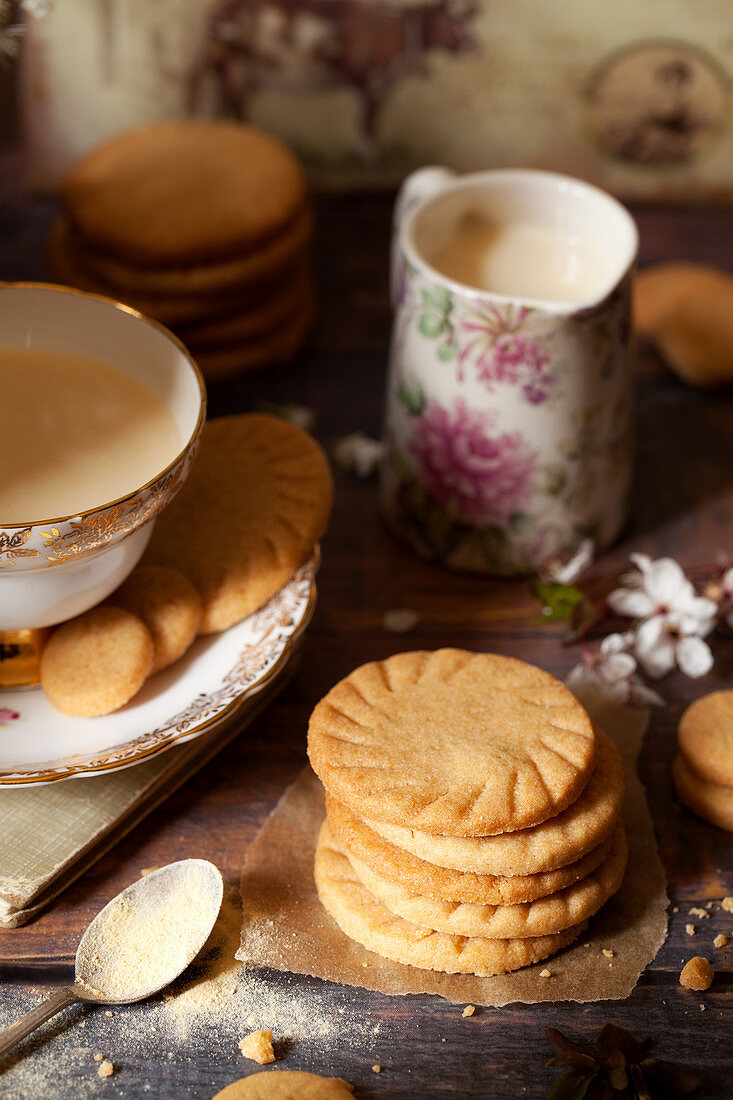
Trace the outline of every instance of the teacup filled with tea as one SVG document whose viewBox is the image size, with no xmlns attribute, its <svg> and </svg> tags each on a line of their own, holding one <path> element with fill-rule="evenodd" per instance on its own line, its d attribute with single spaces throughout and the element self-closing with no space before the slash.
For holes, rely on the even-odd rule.
<svg viewBox="0 0 733 1100">
<path fill-rule="evenodd" d="M 33 656 L 33 632 L 78 615 L 104 598 L 124 580 L 144 552 L 157 513 L 171 500 L 188 475 L 205 415 L 205 389 L 201 374 L 181 343 L 163 327 L 112 301 L 50 285 L 0 284 L 0 432 L 4 454 L 0 479 L 0 683 L 17 685 L 19 672 Z"/>
</svg>

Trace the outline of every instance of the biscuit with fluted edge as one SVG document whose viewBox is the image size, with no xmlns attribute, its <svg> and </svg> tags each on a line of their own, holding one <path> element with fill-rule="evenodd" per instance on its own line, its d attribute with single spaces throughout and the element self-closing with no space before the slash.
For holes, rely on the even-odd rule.
<svg viewBox="0 0 733 1100">
<path fill-rule="evenodd" d="M 234 1082 L 215 1094 L 212 1100 L 353 1100 L 353 1086 L 341 1078 L 325 1077 L 301 1071 L 272 1070 L 265 1072 L 259 1072 Z"/>
<path fill-rule="evenodd" d="M 295 157 L 280 141 L 253 126 L 226 120 L 185 119 L 157 122 L 121 133 L 95 147 L 74 165 L 63 183 L 61 195 L 64 210 L 77 232 L 89 245 L 122 259 L 133 266 L 159 268 L 225 260 L 257 246 L 281 230 L 305 200 L 305 177 Z"/>
<path fill-rule="evenodd" d="M 180 492 L 159 517 L 142 562 L 178 568 L 191 581 L 203 599 L 202 634 L 224 630 L 264 605 L 309 557 L 325 530 L 332 499 L 332 480 L 326 456 L 312 437 L 280 417 L 256 413 L 217 418 L 205 424 L 194 466 Z"/>
<path fill-rule="evenodd" d="M 150 632 L 154 646 L 154 660 L 152 673 L 162 670 L 178 660 L 192 644 L 198 632 L 202 616 L 202 600 L 193 584 L 178 570 L 163 566 L 146 565 L 135 568 L 125 582 L 113 593 L 108 602 L 131 612 L 144 622 Z"/>
<path fill-rule="evenodd" d="M 611 835 L 577 861 L 551 871 L 526 875 L 502 876 L 454 870 L 427 862 L 394 845 L 370 828 L 346 807 L 326 795 L 326 813 L 332 832 L 349 857 L 356 857 L 389 882 L 434 899 L 483 905 L 515 905 L 532 901 L 564 889 L 594 871 L 607 858 L 611 845 Z"/>
<path fill-rule="evenodd" d="M 693 771 L 702 779 L 720 786 L 733 787 L 733 690 L 729 689 L 714 692 L 701 697 L 691 704 L 682 714 L 678 728 L 678 742 L 680 750 Z"/>
<path fill-rule="evenodd" d="M 733 833 L 733 788 L 710 783 L 696 775 L 686 761 L 682 754 L 677 753 L 673 766 L 673 780 L 680 799 L 686 807 L 703 819 L 723 830 Z"/>
<path fill-rule="evenodd" d="M 495 836 L 479 837 L 458 837 L 440 836 L 366 818 L 364 824 L 396 847 L 432 864 L 460 871 L 507 876 L 532 875 L 555 870 L 578 860 L 602 843 L 610 834 L 623 802 L 625 779 L 623 762 L 616 746 L 603 730 L 596 726 L 596 762 L 590 778 L 578 798 L 562 813 L 533 827 Z"/>
<path fill-rule="evenodd" d="M 383 957 L 423 969 L 449 973 L 463 973 L 486 977 L 509 972 L 545 959 L 571 943 L 586 926 L 581 924 L 558 933 L 536 937 L 501 939 L 450 935 L 413 924 L 391 913 L 363 884 L 324 823 L 319 834 L 315 856 L 314 873 L 318 895 L 324 907 L 347 936 Z"/>
<path fill-rule="evenodd" d="M 405 888 L 392 882 L 347 851 L 346 855 L 358 877 L 367 889 L 393 913 L 412 923 L 452 935 L 498 939 L 526 938 L 561 932 L 590 918 L 620 887 L 625 872 L 628 855 L 624 828 L 619 824 L 615 831 L 612 847 L 607 857 L 594 871 L 565 889 L 529 902 L 510 905 L 438 900 Z"/>
<path fill-rule="evenodd" d="M 142 687 L 153 667 L 154 645 L 150 632 L 143 622 L 129 611 L 111 606 L 99 606 L 60 626 L 51 636 L 42 654 L 40 672 L 42 688 L 52 705 L 64 714 L 82 717 L 95 717 L 116 711 L 130 701 Z"/>
<path fill-rule="evenodd" d="M 593 770 L 596 734 L 586 712 L 567 687 L 547 672 L 514 658 L 449 648 L 404 653 L 360 666 L 330 690 L 313 710 L 308 729 L 308 752 L 313 767 L 329 793 L 363 817 L 448 836 L 483 836 L 528 828 L 560 813 L 578 797 Z"/>
</svg>

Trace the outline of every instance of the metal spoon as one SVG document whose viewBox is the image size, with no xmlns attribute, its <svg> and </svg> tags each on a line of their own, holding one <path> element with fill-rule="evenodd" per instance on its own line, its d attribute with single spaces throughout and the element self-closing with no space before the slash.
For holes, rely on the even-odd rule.
<svg viewBox="0 0 733 1100">
<path fill-rule="evenodd" d="M 181 974 L 196 956 L 210 935 L 220 910 L 223 894 L 222 875 L 212 863 L 201 859 L 186 859 L 158 869 L 132 884 L 110 901 L 93 920 L 80 941 L 76 956 L 74 985 L 56 991 L 18 1021 L 0 1033 L 0 1057 L 61 1009 L 75 1003 L 119 1004 L 136 1002 L 157 993 Z"/>
</svg>

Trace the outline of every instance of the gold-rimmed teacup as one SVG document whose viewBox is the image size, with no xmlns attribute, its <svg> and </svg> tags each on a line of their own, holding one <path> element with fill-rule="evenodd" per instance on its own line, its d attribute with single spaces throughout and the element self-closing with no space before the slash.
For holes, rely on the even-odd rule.
<svg viewBox="0 0 733 1100">
<path fill-rule="evenodd" d="M 51 284 L 0 283 L 0 347 L 68 353 L 103 362 L 144 383 L 170 410 L 181 440 L 180 452 L 168 464 L 125 495 L 75 515 L 57 516 L 0 516 L 0 689 L 37 683 L 37 656 L 45 629 L 79 614 L 101 601 L 123 581 L 138 562 L 151 535 L 155 517 L 175 496 L 188 474 L 196 452 L 206 409 L 205 385 L 199 369 L 182 343 L 166 328 L 129 307 L 103 297 Z"/>
</svg>

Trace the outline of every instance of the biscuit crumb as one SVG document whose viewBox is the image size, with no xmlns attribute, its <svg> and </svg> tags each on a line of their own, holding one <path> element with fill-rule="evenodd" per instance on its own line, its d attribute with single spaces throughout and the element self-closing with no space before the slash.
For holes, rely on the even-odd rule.
<svg viewBox="0 0 733 1100">
<path fill-rule="evenodd" d="M 108 1011 L 105 1011 L 105 1016 L 108 1017 L 112 1017 L 114 1014 L 114 1012 L 110 1010 L 106 1010 Z"/>
<path fill-rule="evenodd" d="M 373 1072 L 377 1074 L 381 1072 L 381 1068 L 382 1068 L 380 1064 L 376 1064 L 371 1067 Z"/>
<path fill-rule="evenodd" d="M 95 1062 L 100 1062 L 104 1060 L 104 1056 L 100 1053 L 95 1053 L 93 1057 Z"/>
<path fill-rule="evenodd" d="M 150 874 L 155 871 L 160 869 L 160 865 L 156 866 L 146 867 L 140 870 L 140 877 L 144 877 Z"/>
<path fill-rule="evenodd" d="M 708 960 L 697 955 L 687 962 L 680 974 L 679 982 L 684 988 L 696 990 L 705 990 L 711 986 L 714 976 L 714 971 Z"/>
<path fill-rule="evenodd" d="M 729 913 L 733 913 L 733 896 L 729 896 L 722 899 L 721 904 L 722 909 Z"/>
<path fill-rule="evenodd" d="M 475 1013 L 476 1009 L 474 1005 L 470 1004 L 463 1009 L 462 1016 L 465 1017 L 470 1017 Z"/>
<path fill-rule="evenodd" d="M 615 956 L 615 952 L 613 949 L 603 948 L 602 951 L 603 956 L 607 958 L 612 958 Z"/>
<path fill-rule="evenodd" d="M 694 925 L 688 922 L 685 929 L 688 936 L 694 936 L 696 933 L 696 929 Z"/>
<path fill-rule="evenodd" d="M 706 1006 L 704 1003 L 700 1003 L 700 1007 L 699 1005 L 701 1011 L 705 1011 L 706 1010 Z"/>
<path fill-rule="evenodd" d="M 105 1078 L 112 1076 L 114 1073 L 116 1068 L 113 1063 L 107 1060 L 103 1060 L 98 1068 L 98 1077 Z"/>
<path fill-rule="evenodd" d="M 419 616 L 417 612 L 411 609 L 405 608 L 389 609 L 383 616 L 383 626 L 388 632 L 400 634 L 409 632 L 415 628 L 419 621 Z"/>
<path fill-rule="evenodd" d="M 551 977 L 552 976 L 551 972 L 548 968 L 544 968 L 540 973 L 539 977 L 547 979 Z"/>
<path fill-rule="evenodd" d="M 713 942 L 714 947 L 720 948 L 727 946 L 729 942 L 729 936 L 722 934 L 718 934 L 715 938 Z"/>
<path fill-rule="evenodd" d="M 674 906 L 672 912 L 675 914 L 679 912 L 679 906 Z"/>
<path fill-rule="evenodd" d="M 262 1065 L 271 1063 L 275 1061 L 275 1056 L 272 1041 L 272 1031 L 268 1029 L 257 1030 L 240 1040 L 238 1045 L 242 1055 Z"/>
<path fill-rule="evenodd" d="M 695 916 L 701 919 L 709 918 L 710 914 L 707 910 L 699 907 L 692 907 L 689 911 L 689 915 Z"/>
</svg>

